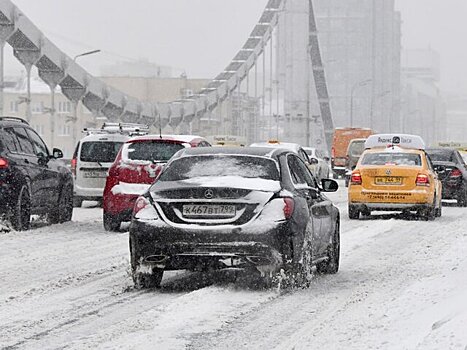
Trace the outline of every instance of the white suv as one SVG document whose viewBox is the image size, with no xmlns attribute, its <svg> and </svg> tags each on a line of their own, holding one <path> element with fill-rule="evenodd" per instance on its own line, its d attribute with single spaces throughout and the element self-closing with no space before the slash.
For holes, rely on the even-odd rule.
<svg viewBox="0 0 467 350">
<path fill-rule="evenodd" d="M 103 192 L 105 186 L 107 174 L 110 167 L 113 163 L 123 143 L 127 141 L 131 136 L 145 134 L 147 133 L 148 127 L 143 125 L 134 124 L 112 123 L 104 123 L 101 129 L 84 129 L 87 135 L 79 141 L 75 149 L 71 163 L 72 172 L 74 177 L 74 196 L 73 203 L 75 207 L 81 207 L 83 200 L 89 200 L 102 202 Z"/>
</svg>

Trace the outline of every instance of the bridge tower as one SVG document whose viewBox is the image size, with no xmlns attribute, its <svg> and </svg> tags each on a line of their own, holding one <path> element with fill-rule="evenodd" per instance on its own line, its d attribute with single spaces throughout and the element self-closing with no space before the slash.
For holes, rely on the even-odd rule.
<svg viewBox="0 0 467 350">
<path fill-rule="evenodd" d="M 284 137 L 287 141 L 299 143 L 303 145 L 312 146 L 325 150 L 329 149 L 333 130 L 333 125 L 325 74 L 322 62 L 312 0 L 286 0 L 278 24 L 279 28 L 278 32 L 279 42 L 277 55 L 278 57 L 279 81 L 284 92 L 284 113 L 286 128 Z"/>
</svg>

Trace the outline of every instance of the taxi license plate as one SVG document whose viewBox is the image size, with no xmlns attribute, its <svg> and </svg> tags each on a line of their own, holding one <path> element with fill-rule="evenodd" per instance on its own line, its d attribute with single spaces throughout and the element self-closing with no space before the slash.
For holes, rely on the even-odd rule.
<svg viewBox="0 0 467 350">
<path fill-rule="evenodd" d="M 402 185 L 402 177 L 376 177 L 375 182 L 376 185 Z"/>
<path fill-rule="evenodd" d="M 183 205 L 183 216 L 188 217 L 233 217 L 236 213 L 236 209 L 235 205 Z"/>
<path fill-rule="evenodd" d="M 84 171 L 83 173 L 83 177 L 86 178 L 106 178 L 107 176 L 107 171 Z"/>
</svg>

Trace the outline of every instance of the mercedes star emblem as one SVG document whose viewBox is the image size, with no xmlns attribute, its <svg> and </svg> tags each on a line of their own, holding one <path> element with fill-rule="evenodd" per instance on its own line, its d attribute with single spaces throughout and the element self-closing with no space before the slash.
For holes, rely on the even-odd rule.
<svg viewBox="0 0 467 350">
<path fill-rule="evenodd" d="M 204 193 L 205 198 L 208 199 L 212 199 L 214 195 L 214 193 L 212 189 L 207 189 Z"/>
</svg>

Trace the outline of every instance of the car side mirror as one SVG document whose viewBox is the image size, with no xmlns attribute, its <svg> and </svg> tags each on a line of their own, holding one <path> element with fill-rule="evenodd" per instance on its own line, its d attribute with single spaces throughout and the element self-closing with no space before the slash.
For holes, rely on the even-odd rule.
<svg viewBox="0 0 467 350">
<path fill-rule="evenodd" d="M 315 165 L 319 163 L 318 159 L 314 158 L 310 158 L 310 164 Z"/>
<path fill-rule="evenodd" d="M 53 158 L 58 159 L 64 158 L 63 157 L 63 153 L 60 149 L 56 148 L 54 148 L 53 151 Z"/>
<path fill-rule="evenodd" d="M 326 192 L 336 192 L 338 189 L 338 184 L 335 180 L 329 179 L 322 179 L 321 182 L 323 191 Z"/>
</svg>

